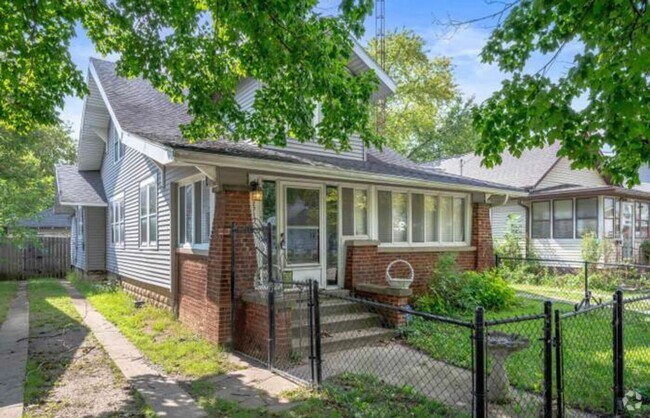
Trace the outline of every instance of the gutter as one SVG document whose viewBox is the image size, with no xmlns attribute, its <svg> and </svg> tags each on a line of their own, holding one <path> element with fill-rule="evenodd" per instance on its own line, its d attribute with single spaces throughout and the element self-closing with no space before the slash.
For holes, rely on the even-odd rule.
<svg viewBox="0 0 650 418">
<path fill-rule="evenodd" d="M 514 197 L 523 197 L 528 196 L 527 192 L 514 190 L 445 182 L 430 180 L 423 180 L 400 176 L 375 174 L 362 171 L 348 170 L 332 166 L 301 165 L 297 163 L 282 162 L 235 156 L 216 154 L 208 152 L 176 150 L 175 155 L 176 162 L 185 162 L 193 165 L 211 163 L 221 167 L 238 168 L 253 168 L 257 170 L 287 174 L 287 164 L 292 164 L 291 170 L 295 174 L 301 174 L 322 177 L 330 177 L 334 175 L 339 179 L 353 181 L 363 181 L 375 183 L 385 183 L 393 185 L 405 185 L 430 189 L 437 188 L 451 190 L 459 190 L 469 192 L 480 192 L 498 194 L 509 194 Z"/>
</svg>

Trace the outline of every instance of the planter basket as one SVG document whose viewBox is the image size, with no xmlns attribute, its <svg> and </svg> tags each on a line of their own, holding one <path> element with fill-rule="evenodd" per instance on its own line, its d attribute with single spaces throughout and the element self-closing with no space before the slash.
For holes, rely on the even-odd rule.
<svg viewBox="0 0 650 418">
<path fill-rule="evenodd" d="M 402 259 L 398 259 L 393 261 L 387 266 L 385 276 L 386 274 L 386 280 L 391 288 L 395 288 L 404 289 L 408 289 L 412 283 L 414 279 L 414 270 L 410 263 Z M 393 278 L 390 273 L 392 266 L 398 263 L 406 264 L 409 270 L 408 278 Z"/>
</svg>

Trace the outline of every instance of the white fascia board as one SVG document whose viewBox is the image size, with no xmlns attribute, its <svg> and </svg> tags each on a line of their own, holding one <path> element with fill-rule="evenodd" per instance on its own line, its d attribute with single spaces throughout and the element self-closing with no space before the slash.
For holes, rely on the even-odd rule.
<svg viewBox="0 0 650 418">
<path fill-rule="evenodd" d="M 392 79 L 368 54 L 359 43 L 357 40 L 353 39 L 354 46 L 353 51 L 370 69 L 374 70 L 376 74 L 380 80 L 392 93 L 396 92 L 397 87 L 395 83 Z"/>
<path fill-rule="evenodd" d="M 161 145 L 148 140 L 137 135 L 135 135 L 125 131 L 121 131 L 121 141 L 125 144 L 148 157 L 160 164 L 165 165 L 169 164 L 174 161 L 174 151 L 172 148 Z"/>
<path fill-rule="evenodd" d="M 109 205 L 106 203 L 95 203 L 75 202 L 68 202 L 60 201 L 59 204 L 63 206 L 74 206 L 95 207 L 106 207 Z"/>
<path fill-rule="evenodd" d="M 221 155 L 202 152 L 179 150 L 175 151 L 176 162 L 183 162 L 191 165 L 204 164 L 213 164 L 220 167 L 237 168 L 247 168 L 252 171 L 256 170 L 274 172 L 286 174 L 290 167 L 291 174 L 299 174 L 323 177 L 336 177 L 337 179 L 355 182 L 363 181 L 373 183 L 379 183 L 388 185 L 420 187 L 421 188 L 454 190 L 472 192 L 482 192 L 496 194 L 508 194 L 512 197 L 526 197 L 529 193 L 484 186 L 476 186 L 435 181 L 414 179 L 407 177 L 376 174 L 360 171 L 346 170 L 333 166 L 321 166 L 273 161 L 258 159 Z"/>
<path fill-rule="evenodd" d="M 89 65 L 89 73 L 94 79 L 102 98 L 107 108 L 116 131 L 117 135 L 120 135 L 121 141 L 132 148 L 159 163 L 165 165 L 171 163 L 174 158 L 174 152 L 171 148 L 158 144 L 156 144 L 137 135 L 132 134 L 124 130 L 121 126 L 113 110 L 105 92 L 92 62 L 92 60 Z"/>
</svg>

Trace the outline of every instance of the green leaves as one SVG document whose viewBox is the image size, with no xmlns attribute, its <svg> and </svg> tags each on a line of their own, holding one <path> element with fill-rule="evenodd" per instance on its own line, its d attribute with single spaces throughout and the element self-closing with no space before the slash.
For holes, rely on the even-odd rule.
<svg viewBox="0 0 650 418">
<path fill-rule="evenodd" d="M 0 29 L 0 124 L 25 132 L 38 124 L 54 124 L 65 95 L 84 95 L 86 91 L 82 76 L 75 68 L 68 51 L 76 24 L 82 24 L 99 52 L 103 54 L 119 53 L 118 72 L 125 77 L 142 76 L 175 101 L 187 103 L 193 121 L 181 129 L 190 140 L 225 138 L 235 140 L 249 139 L 261 144 L 284 144 L 289 134 L 301 141 L 316 140 L 327 148 L 338 150 L 349 149 L 349 136 L 358 133 L 366 144 L 380 145 L 381 141 L 369 127 L 367 105 L 379 82 L 372 72 L 357 76 L 347 68 L 353 45 L 349 35 L 362 36 L 364 19 L 372 10 L 373 0 L 341 0 L 339 15 L 322 16 L 314 12 L 318 0 L 253 0 L 235 1 L 199 0 L 178 1 L 174 0 L 65 0 L 54 2 L 30 2 L 0 0 L 0 11 L 4 21 Z M 236 89 L 241 80 L 248 77 L 258 79 L 264 87 L 258 92 L 252 109 L 243 109 L 235 99 Z M 323 103 L 322 122 L 316 126 L 311 125 L 315 103 Z"/>
<path fill-rule="evenodd" d="M 615 183 L 624 183 L 630 186 L 638 183 L 638 171 L 641 165 L 650 163 L 650 46 L 650 17 L 643 2 L 593 0 L 582 2 L 566 0 L 551 3 L 540 0 L 524 0 L 514 7 L 506 19 L 492 34 L 482 53 L 483 62 L 497 64 L 501 70 L 511 74 L 510 79 L 504 82 L 500 91 L 496 92 L 476 110 L 474 122 L 481 135 L 478 150 L 488 167 L 500 163 L 499 154 L 507 150 L 517 156 L 525 149 L 561 141 L 560 155 L 571 158 L 574 168 L 599 168 Z M 546 75 L 548 68 L 555 63 L 558 54 L 569 44 L 580 50 L 561 77 L 553 80 Z M 534 51 L 550 56 L 547 65 L 534 74 L 527 73 L 524 69 Z M 607 156 L 600 151 L 607 146 L 615 153 Z M 586 106 L 577 110 L 574 103 L 586 101 Z"/>
</svg>

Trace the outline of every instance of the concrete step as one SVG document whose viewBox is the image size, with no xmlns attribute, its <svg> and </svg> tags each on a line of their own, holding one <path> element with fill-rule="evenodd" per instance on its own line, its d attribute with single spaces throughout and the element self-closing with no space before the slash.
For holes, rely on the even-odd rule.
<svg viewBox="0 0 650 418">
<path fill-rule="evenodd" d="M 367 312 L 343 312 L 345 313 L 329 315 L 321 317 L 321 330 L 330 333 L 337 333 L 346 331 L 367 329 L 381 326 L 381 318 L 375 314 Z M 308 317 L 303 317 L 302 320 L 294 320 L 292 324 L 292 334 L 295 338 L 301 335 L 306 336 L 309 332 L 309 322 Z"/>
<path fill-rule="evenodd" d="M 346 300 L 334 298 L 320 298 L 320 314 L 323 320 L 327 316 L 348 313 L 362 312 L 367 311 L 363 306 Z M 294 307 L 293 311 L 294 315 L 294 319 L 299 318 L 301 314 L 303 318 L 306 318 L 308 314 L 308 301 L 306 300 L 299 305 Z"/>
<path fill-rule="evenodd" d="M 392 329 L 376 327 L 366 329 L 341 332 L 330 334 L 326 332 L 323 333 L 321 341 L 322 353 L 329 353 L 347 350 L 351 349 L 375 344 L 383 340 L 388 340 L 392 338 L 396 335 L 396 330 Z"/>
</svg>

